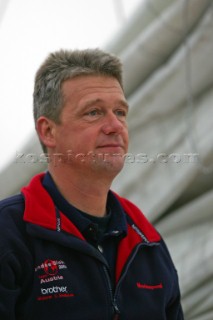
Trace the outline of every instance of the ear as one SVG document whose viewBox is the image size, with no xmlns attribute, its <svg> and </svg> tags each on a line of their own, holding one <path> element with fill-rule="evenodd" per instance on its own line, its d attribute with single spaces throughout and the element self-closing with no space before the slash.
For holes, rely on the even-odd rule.
<svg viewBox="0 0 213 320">
<path fill-rule="evenodd" d="M 39 137 L 43 144 L 48 148 L 54 148 L 55 146 L 55 128 L 56 124 L 51 120 L 43 116 L 42 116 L 40 117 L 39 117 L 36 123 L 36 129 Z"/>
</svg>

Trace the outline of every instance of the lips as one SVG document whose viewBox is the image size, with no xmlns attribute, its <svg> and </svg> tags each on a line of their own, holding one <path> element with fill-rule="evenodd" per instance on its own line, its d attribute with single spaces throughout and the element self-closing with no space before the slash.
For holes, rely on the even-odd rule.
<svg viewBox="0 0 213 320">
<path fill-rule="evenodd" d="M 112 147 L 117 148 L 119 148 L 117 147 L 123 148 L 123 145 L 117 144 L 106 144 L 104 145 L 98 146 L 98 148 L 114 148 Z"/>
<path fill-rule="evenodd" d="M 124 146 L 120 144 L 103 144 L 105 145 L 98 146 L 97 149 L 103 149 L 112 150 L 114 151 L 124 149 Z"/>
<path fill-rule="evenodd" d="M 112 155 L 123 155 L 124 151 L 125 150 L 123 145 L 119 144 L 105 144 L 107 145 L 102 145 L 97 147 L 97 153 Z"/>
</svg>

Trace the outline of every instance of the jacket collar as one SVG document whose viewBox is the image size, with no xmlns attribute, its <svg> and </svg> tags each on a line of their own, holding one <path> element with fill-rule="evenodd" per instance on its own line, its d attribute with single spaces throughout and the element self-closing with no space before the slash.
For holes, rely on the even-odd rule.
<svg viewBox="0 0 213 320">
<path fill-rule="evenodd" d="M 24 194 L 25 202 L 24 221 L 28 222 L 53 230 L 58 230 L 58 211 L 54 204 L 51 197 L 42 184 L 43 179 L 45 174 L 41 173 L 33 177 L 28 186 L 22 188 L 21 191 Z M 64 214 L 60 212 L 60 229 L 74 235 L 80 239 L 85 240 L 81 233 L 77 228 Z"/>
<path fill-rule="evenodd" d="M 22 188 L 21 191 L 23 194 L 25 199 L 25 203 L 24 220 L 31 223 L 39 225 L 43 227 L 48 228 L 53 230 L 57 230 L 57 218 L 56 209 L 53 201 L 51 197 L 42 184 L 45 173 L 41 173 L 33 177 L 28 186 Z M 132 203 L 128 200 L 114 193 L 115 196 L 118 200 L 129 218 L 128 221 L 131 226 L 139 238 L 144 240 L 146 239 L 150 242 L 155 242 L 160 240 L 160 236 L 150 222 L 146 218 L 140 210 Z M 74 224 L 62 213 L 60 211 L 61 217 L 61 229 L 82 238 L 82 234 L 78 230 Z"/>
</svg>

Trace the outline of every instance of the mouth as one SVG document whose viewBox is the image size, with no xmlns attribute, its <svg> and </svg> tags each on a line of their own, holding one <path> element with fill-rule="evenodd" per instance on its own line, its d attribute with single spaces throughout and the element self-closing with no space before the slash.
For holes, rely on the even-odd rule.
<svg viewBox="0 0 213 320">
<path fill-rule="evenodd" d="M 117 144 L 105 144 L 107 145 L 102 145 L 97 147 L 97 150 L 100 151 L 102 152 L 100 153 L 108 154 L 106 153 L 113 154 L 122 154 L 124 153 L 124 149 L 123 145 Z"/>
<path fill-rule="evenodd" d="M 98 149 L 107 148 L 116 148 L 114 149 L 119 148 L 123 149 L 123 145 L 119 144 L 104 144 L 106 145 L 101 145 L 97 147 Z"/>
</svg>

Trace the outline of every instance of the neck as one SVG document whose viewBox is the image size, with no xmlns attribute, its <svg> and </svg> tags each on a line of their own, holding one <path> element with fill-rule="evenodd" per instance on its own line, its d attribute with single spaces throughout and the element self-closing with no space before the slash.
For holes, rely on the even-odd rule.
<svg viewBox="0 0 213 320">
<path fill-rule="evenodd" d="M 59 171 L 57 171 L 57 168 L 49 168 L 49 171 L 57 187 L 65 199 L 71 204 L 80 210 L 97 217 L 103 217 L 106 213 L 106 207 L 108 191 L 109 191 L 112 179 L 100 179 L 100 174 L 96 176 L 94 174 L 92 177 L 84 174 L 84 173 L 81 174 L 74 172 L 67 174 L 66 170 L 63 171 L 61 167 Z"/>
</svg>

